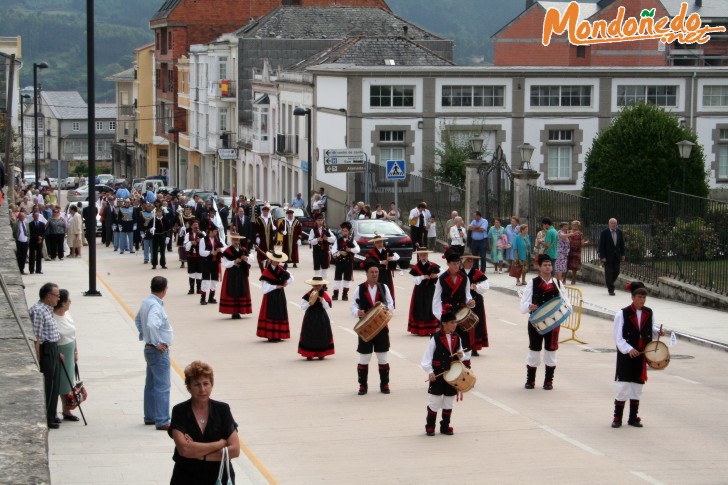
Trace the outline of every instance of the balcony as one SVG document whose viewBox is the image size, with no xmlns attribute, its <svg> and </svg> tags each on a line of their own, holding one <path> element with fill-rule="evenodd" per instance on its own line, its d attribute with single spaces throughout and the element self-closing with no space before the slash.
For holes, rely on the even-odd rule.
<svg viewBox="0 0 728 485">
<path fill-rule="evenodd" d="M 118 111 L 118 116 L 121 117 L 131 117 L 135 116 L 135 110 L 134 106 L 130 105 L 127 105 L 123 106 L 119 106 Z"/>
<path fill-rule="evenodd" d="M 225 132 L 220 135 L 220 148 L 237 148 L 237 138 L 235 134 L 231 132 Z"/>
<path fill-rule="evenodd" d="M 211 82 L 210 85 L 209 94 L 211 98 L 217 98 L 234 102 L 236 100 L 237 84 L 236 80 L 223 80 L 219 81 Z"/>
<path fill-rule="evenodd" d="M 276 135 L 276 139 L 275 152 L 279 154 L 294 154 L 298 153 L 298 136 L 291 134 L 280 134 L 280 133 Z"/>
</svg>

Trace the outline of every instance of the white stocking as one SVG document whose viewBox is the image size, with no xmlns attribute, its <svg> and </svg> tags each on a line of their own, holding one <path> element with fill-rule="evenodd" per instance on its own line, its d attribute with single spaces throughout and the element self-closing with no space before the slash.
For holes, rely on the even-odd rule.
<svg viewBox="0 0 728 485">
<path fill-rule="evenodd" d="M 554 367 L 557 365 L 556 352 L 557 351 L 544 351 L 544 363 L 545 365 L 550 367 Z"/>
<path fill-rule="evenodd" d="M 528 366 L 533 367 L 537 367 L 540 365 L 541 361 L 540 355 L 540 351 L 535 351 L 529 350 L 527 356 L 526 362 Z"/>
<path fill-rule="evenodd" d="M 359 360 L 359 364 L 362 365 L 367 365 L 369 364 L 372 357 L 372 353 L 367 353 L 369 354 L 358 354 L 360 355 Z"/>
<path fill-rule="evenodd" d="M 383 365 L 387 364 L 388 363 L 387 356 L 387 352 L 376 352 L 377 360 L 378 360 L 378 364 Z"/>
</svg>

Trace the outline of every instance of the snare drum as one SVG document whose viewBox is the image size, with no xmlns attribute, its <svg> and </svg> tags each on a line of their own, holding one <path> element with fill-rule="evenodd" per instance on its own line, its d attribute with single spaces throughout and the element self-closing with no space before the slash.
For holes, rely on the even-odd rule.
<svg viewBox="0 0 728 485">
<path fill-rule="evenodd" d="M 386 307 L 379 301 L 373 308 L 369 310 L 365 316 L 360 319 L 354 327 L 354 331 L 366 342 L 368 342 L 375 338 L 384 328 L 392 318 L 392 313 L 388 311 Z"/>
<path fill-rule="evenodd" d="M 459 361 L 453 361 L 449 370 L 445 373 L 443 377 L 445 381 L 459 391 L 464 393 L 470 390 L 474 387 L 476 381 L 476 377 L 471 370 L 466 367 Z"/>
<path fill-rule="evenodd" d="M 647 361 L 647 365 L 651 368 L 657 370 L 665 369 L 670 364 L 670 355 L 668 346 L 664 342 L 658 341 L 652 341 L 645 345 L 644 355 Z"/>
<path fill-rule="evenodd" d="M 529 316 L 529 321 L 539 334 L 543 335 L 551 331 L 557 327 L 571 315 L 571 310 L 561 297 L 555 297 L 542 305 Z"/>
<path fill-rule="evenodd" d="M 475 327 L 479 321 L 479 317 L 470 309 L 466 307 L 464 307 L 457 312 L 456 315 L 457 326 L 463 331 L 467 332 L 475 328 Z"/>
</svg>

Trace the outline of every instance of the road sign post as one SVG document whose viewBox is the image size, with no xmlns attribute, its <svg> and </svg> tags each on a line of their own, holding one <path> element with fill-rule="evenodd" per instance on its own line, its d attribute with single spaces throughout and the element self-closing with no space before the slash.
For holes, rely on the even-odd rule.
<svg viewBox="0 0 728 485">
<path fill-rule="evenodd" d="M 406 165 L 404 160 L 388 160 L 386 163 L 386 180 L 390 180 L 394 181 L 394 193 L 395 213 L 395 217 L 397 216 L 399 207 L 398 202 L 398 181 L 406 179 Z"/>
</svg>

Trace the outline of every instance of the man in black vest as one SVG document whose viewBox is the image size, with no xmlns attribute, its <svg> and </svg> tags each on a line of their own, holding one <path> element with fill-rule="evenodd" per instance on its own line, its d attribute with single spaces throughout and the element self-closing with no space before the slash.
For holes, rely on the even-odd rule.
<svg viewBox="0 0 728 485">
<path fill-rule="evenodd" d="M 544 349 L 545 378 L 543 386 L 544 390 L 552 390 L 555 370 L 557 364 L 556 353 L 558 349 L 560 324 L 542 336 L 529 321 L 528 325 L 529 349 L 527 360 L 527 380 L 524 387 L 532 390 L 535 386 L 536 371 L 541 361 L 541 350 Z M 545 303 L 560 295 L 557 285 L 559 284 L 558 280 L 552 276 L 553 262 L 548 255 L 543 254 L 538 256 L 539 275 L 528 282 L 523 293 L 520 304 L 521 313 L 532 313 Z"/>
<path fill-rule="evenodd" d="M 604 266 L 605 282 L 610 296 L 614 296 L 615 283 L 620 273 L 620 263 L 625 260 L 625 243 L 622 230 L 617 227 L 617 220 L 613 218 L 609 220 L 609 227 L 603 231 L 600 235 L 598 246 L 598 251 L 600 259 Z"/>
<path fill-rule="evenodd" d="M 644 352 L 645 346 L 655 338 L 664 335 L 663 331 L 655 326 L 652 310 L 645 306 L 647 291 L 643 283 L 636 281 L 627 285 L 627 289 L 632 295 L 632 304 L 617 312 L 614 319 L 614 336 L 617 349 L 616 370 L 616 385 L 615 408 L 612 428 L 621 428 L 623 414 L 626 400 L 630 399 L 630 412 L 628 424 L 635 427 L 643 427 L 641 420 L 638 416 L 638 410 L 644 384 L 647 379 L 646 364 Z"/>
<path fill-rule="evenodd" d="M 386 325 L 375 337 L 367 343 L 359 336 L 357 351 L 360 355 L 359 363 L 357 368 L 359 387 L 358 395 L 365 395 L 368 390 L 368 368 L 373 352 L 376 352 L 379 365 L 380 381 L 380 391 L 385 394 L 390 394 L 389 381 L 389 373 L 390 367 L 388 363 L 389 339 L 389 329 Z M 370 309 L 380 302 L 384 304 L 389 312 L 393 311 L 394 305 L 391 295 L 387 286 L 379 282 L 379 261 L 372 259 L 367 259 L 364 264 L 367 280 L 355 288 L 352 297 L 351 311 L 353 315 L 360 319 L 364 317 Z"/>
</svg>

